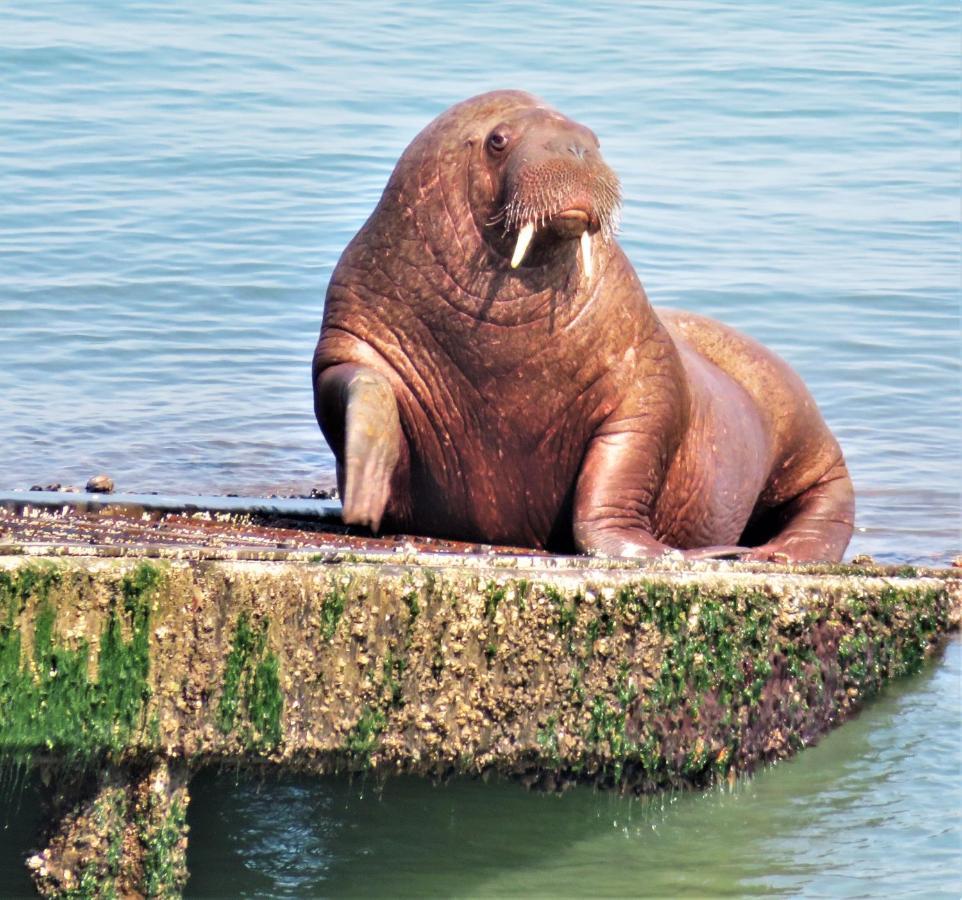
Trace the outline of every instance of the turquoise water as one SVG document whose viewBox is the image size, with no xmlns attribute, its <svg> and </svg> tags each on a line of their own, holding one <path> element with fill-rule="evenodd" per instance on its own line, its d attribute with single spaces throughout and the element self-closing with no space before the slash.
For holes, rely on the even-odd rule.
<svg viewBox="0 0 962 900">
<path fill-rule="evenodd" d="M 340 251 L 371 210 L 400 151 L 423 125 L 452 102 L 495 86 L 527 88 L 594 129 L 625 190 L 621 241 L 656 304 L 685 307 L 722 318 L 773 346 L 802 373 L 846 451 L 858 495 L 858 529 L 850 550 L 888 561 L 944 562 L 960 552 L 959 9 L 955 3 L 828 2 L 501 3 L 213 3 L 49 2 L 0 6 L 0 490 L 56 481 L 81 484 L 94 472 L 107 470 L 124 490 L 232 493 L 298 493 L 333 482 L 332 461 L 313 422 L 308 372 L 328 278 Z M 321 842 L 327 824 L 310 813 L 334 803 L 337 835 L 371 829 L 370 856 L 391 860 L 427 891 L 433 867 L 453 866 L 468 893 L 518 889 L 666 893 L 746 892 L 741 859 L 758 889 L 820 895 L 958 892 L 955 869 L 938 854 L 948 840 L 958 850 L 958 776 L 922 744 L 889 785 L 904 790 L 902 818 L 875 806 L 879 784 L 909 735 L 905 717 L 893 713 L 870 735 L 853 722 L 823 745 L 730 795 L 676 798 L 664 815 L 594 794 L 539 799 L 508 786 L 389 784 L 380 798 L 357 801 L 344 785 L 206 783 L 193 809 L 196 823 L 223 820 L 192 843 L 198 894 L 242 873 L 261 894 L 362 889 L 371 860 L 342 842 Z M 927 706 L 932 731 L 960 726 L 951 655 L 896 700 L 909 713 L 931 689 L 944 692 Z M 377 816 L 419 804 L 442 859 L 426 855 L 413 824 L 393 830 Z M 853 781 L 842 812 L 821 788 L 821 767 L 869 774 Z M 718 862 L 701 881 L 671 882 L 705 853 Z M 476 821 L 471 853 L 454 854 Z M 322 882 L 318 859 L 329 859 L 335 880 Z"/>
</svg>

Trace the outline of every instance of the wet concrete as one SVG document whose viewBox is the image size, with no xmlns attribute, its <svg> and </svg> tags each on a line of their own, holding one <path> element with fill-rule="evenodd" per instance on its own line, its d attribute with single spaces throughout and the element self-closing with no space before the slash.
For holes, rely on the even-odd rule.
<svg viewBox="0 0 962 900">
<path fill-rule="evenodd" d="M 397 550 L 478 555 L 546 555 L 528 549 L 491 546 L 403 535 L 377 538 L 362 530 L 350 529 L 340 523 L 340 505 L 334 501 L 305 498 L 161 497 L 150 495 L 65 494 L 47 491 L 37 492 L 0 493 L 0 553 L 23 547 L 23 552 L 74 555 L 94 552 L 100 555 L 195 555 L 207 558 L 296 558 L 299 553 L 353 553 L 394 554 Z"/>
</svg>

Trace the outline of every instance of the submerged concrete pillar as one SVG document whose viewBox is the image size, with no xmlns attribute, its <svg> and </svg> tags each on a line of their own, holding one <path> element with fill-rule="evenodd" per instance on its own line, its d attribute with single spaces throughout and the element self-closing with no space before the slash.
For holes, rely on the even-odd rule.
<svg viewBox="0 0 962 900">
<path fill-rule="evenodd" d="M 27 865 L 39 893 L 46 897 L 85 897 L 162 898 L 179 896 L 187 880 L 187 766 L 157 758 L 144 764 L 108 765 L 79 778 L 67 779 L 67 784 L 56 790 L 51 800 L 50 825 L 43 848 L 28 858 Z"/>
</svg>

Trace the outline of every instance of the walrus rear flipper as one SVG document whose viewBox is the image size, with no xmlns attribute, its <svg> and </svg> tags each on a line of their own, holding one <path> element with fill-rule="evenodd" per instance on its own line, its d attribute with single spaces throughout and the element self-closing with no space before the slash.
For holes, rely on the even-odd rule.
<svg viewBox="0 0 962 900">
<path fill-rule="evenodd" d="M 854 489 L 845 463 L 841 459 L 813 485 L 791 501 L 771 511 L 751 524 L 742 537 L 744 543 L 757 544 L 743 559 L 782 562 L 805 562 L 829 560 L 840 560 L 854 530 Z"/>
<path fill-rule="evenodd" d="M 711 547 L 695 548 L 683 551 L 682 550 L 685 560 L 716 559 L 738 559 L 743 558 L 753 552 L 753 548 L 740 546 L 709 546 Z"/>
</svg>

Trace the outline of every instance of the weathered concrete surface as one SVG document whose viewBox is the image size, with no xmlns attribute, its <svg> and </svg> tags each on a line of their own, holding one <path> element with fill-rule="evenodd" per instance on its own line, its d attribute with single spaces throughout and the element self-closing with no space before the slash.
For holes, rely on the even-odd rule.
<svg viewBox="0 0 962 900">
<path fill-rule="evenodd" d="M 279 562 L 0 557 L 4 631 L 0 751 L 69 759 L 159 754 L 171 759 L 271 761 L 321 771 L 361 768 L 442 774 L 452 769 L 579 777 L 651 788 L 746 769 L 801 747 L 889 677 L 913 670 L 952 618 L 955 581 L 934 577 L 832 575 L 585 568 L 580 561 L 441 559 L 414 554 L 389 561 Z"/>
<path fill-rule="evenodd" d="M 293 551 L 322 552 L 391 552 L 399 546 L 416 546 L 421 550 L 439 552 L 531 553 L 535 551 L 467 544 L 437 539 L 404 536 L 382 539 L 353 535 L 339 521 L 340 506 L 332 501 L 255 500 L 251 498 L 194 498 L 210 503 L 205 509 L 185 498 L 176 501 L 150 495 L 63 494 L 54 492 L 0 493 L 0 554 L 85 555 L 187 556 L 201 550 L 213 558 L 284 559 Z"/>
<path fill-rule="evenodd" d="M 93 793 L 79 799 L 46 849 L 34 858 L 37 886 L 50 896 L 100 872 L 148 895 L 144 854 L 156 851 L 142 827 L 129 825 L 159 764 L 180 772 L 209 761 L 294 767 L 309 771 L 411 772 L 434 776 L 495 771 L 553 788 L 578 780 L 641 791 L 727 779 L 800 749 L 847 715 L 889 678 L 913 671 L 959 619 L 962 571 L 842 566 L 783 569 L 708 563 L 688 567 L 528 555 L 424 552 L 416 543 L 339 539 L 307 549 L 237 547 L 220 538 L 166 544 L 47 543 L 13 534 L 8 522 L 5 555 L 0 555 L 0 755 L 70 771 L 105 772 Z M 119 809 L 124 798 L 124 840 L 91 845 L 75 837 L 97 809 Z M 169 823 L 186 809 L 186 774 L 168 794 L 165 846 L 180 846 L 184 835 Z M 134 860 L 110 867 L 103 860 L 103 846 L 121 846 Z M 183 869 L 169 859 L 170 891 L 182 883 Z"/>
</svg>

